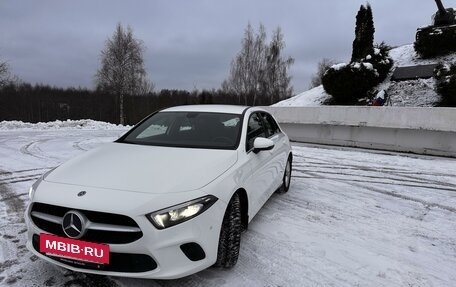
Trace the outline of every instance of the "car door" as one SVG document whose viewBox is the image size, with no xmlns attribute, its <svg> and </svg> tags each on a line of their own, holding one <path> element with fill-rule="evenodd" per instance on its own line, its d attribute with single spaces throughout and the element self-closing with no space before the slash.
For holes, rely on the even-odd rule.
<svg viewBox="0 0 456 287">
<path fill-rule="evenodd" d="M 281 132 L 280 128 L 273 117 L 269 113 L 265 112 L 261 112 L 260 114 L 264 124 L 268 138 L 274 142 L 274 149 L 272 149 L 272 156 L 271 163 L 272 167 L 271 172 L 274 179 L 273 187 L 270 191 L 271 195 L 275 190 L 281 186 L 286 163 L 288 155 L 288 146 L 287 144 L 288 140 L 285 134 Z"/>
<path fill-rule="evenodd" d="M 246 151 L 251 173 L 249 177 L 247 177 L 246 184 L 246 189 L 249 195 L 250 216 L 254 216 L 269 197 L 272 188 L 274 184 L 274 167 L 272 161 L 274 150 L 275 149 L 257 152 L 256 154 L 253 150 L 253 146 L 254 140 L 258 137 L 263 137 L 267 138 L 268 136 L 264 123 L 259 112 L 255 112 L 250 115 L 247 126 L 246 145 Z"/>
</svg>

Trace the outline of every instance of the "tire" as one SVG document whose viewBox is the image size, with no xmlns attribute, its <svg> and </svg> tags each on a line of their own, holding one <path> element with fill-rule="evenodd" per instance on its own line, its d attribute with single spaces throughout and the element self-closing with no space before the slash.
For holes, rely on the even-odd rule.
<svg viewBox="0 0 456 287">
<path fill-rule="evenodd" d="M 289 191 L 291 179 L 292 165 L 292 161 L 291 156 L 290 156 L 287 161 L 286 166 L 284 173 L 283 179 L 282 180 L 282 184 L 280 188 L 278 189 L 277 193 L 285 193 Z"/>
<path fill-rule="evenodd" d="M 239 256 L 240 246 L 240 241 L 242 228 L 241 217 L 241 205 L 239 196 L 236 192 L 231 199 L 224 216 L 220 233 L 217 257 L 217 262 L 213 265 L 216 267 L 230 268 L 234 266 L 237 262 Z"/>
</svg>

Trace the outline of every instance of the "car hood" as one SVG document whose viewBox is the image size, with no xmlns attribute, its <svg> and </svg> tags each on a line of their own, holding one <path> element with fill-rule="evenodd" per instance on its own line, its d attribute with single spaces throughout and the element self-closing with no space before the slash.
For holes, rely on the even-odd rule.
<svg viewBox="0 0 456 287">
<path fill-rule="evenodd" d="M 151 146 L 117 143 L 111 143 L 87 152 L 63 164 L 50 173 L 44 180 L 50 182 L 100 188 L 156 194 L 189 191 L 201 188 L 217 178 L 237 162 L 237 151 L 233 150 L 199 149 Z"/>
</svg>

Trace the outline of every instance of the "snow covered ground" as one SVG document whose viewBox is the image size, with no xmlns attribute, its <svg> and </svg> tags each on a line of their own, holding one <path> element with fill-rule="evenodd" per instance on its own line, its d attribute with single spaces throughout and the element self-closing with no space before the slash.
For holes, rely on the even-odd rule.
<svg viewBox="0 0 456 287">
<path fill-rule="evenodd" d="M 109 123 L 85 119 L 86 120 L 70 120 L 62 121 L 58 120 L 50 122 L 31 123 L 19 121 L 0 121 L 0 130 L 63 130 L 61 129 L 70 130 L 112 130 L 129 128 L 129 126 L 125 126 L 117 125 Z"/>
<path fill-rule="evenodd" d="M 435 82 L 433 78 L 424 80 L 425 79 L 412 80 L 400 82 L 395 82 L 389 81 L 392 75 L 392 71 L 387 79 L 376 88 L 377 91 L 383 90 L 387 91 L 391 101 L 392 106 L 402 106 L 417 107 L 421 106 L 425 107 L 434 106 L 440 102 L 440 97 L 435 91 Z M 394 67 L 421 65 L 443 62 L 450 63 L 456 63 L 456 53 L 451 54 L 430 59 L 422 59 L 414 52 L 413 44 L 409 44 L 394 48 L 389 52 L 394 61 Z M 313 89 L 306 91 L 286 100 L 277 103 L 272 106 L 319 106 L 332 97 L 324 91 L 322 85 Z"/>
<path fill-rule="evenodd" d="M 332 97 L 326 93 L 322 85 L 309 90 L 290 98 L 277 103 L 271 106 L 285 107 L 290 106 L 306 106 L 310 107 L 323 105 L 324 102 Z"/>
<path fill-rule="evenodd" d="M 404 66 L 423 65 L 436 63 L 441 62 L 456 62 L 456 53 L 454 53 L 429 59 L 421 59 L 416 53 L 414 49 L 413 44 L 409 44 L 401 46 L 395 48 L 390 51 L 390 55 L 393 59 L 395 63 L 395 66 Z"/>
<path fill-rule="evenodd" d="M 112 130 L 89 130 L 69 128 L 41 130 L 32 127 L 28 130 L 18 128 L 0 132 L 0 285 L 5 286 L 297 286 L 453 286 L 456 281 L 456 194 L 456 160 L 450 159 L 327 147 L 295 145 L 292 186 L 287 194 L 273 196 L 254 219 L 242 238 L 240 258 L 237 265 L 231 270 L 209 269 L 182 279 L 171 281 L 142 280 L 86 275 L 59 268 L 36 258 L 25 247 L 25 227 L 23 213 L 28 200 L 27 191 L 33 180 L 52 167 L 68 159 L 120 136 L 126 130 L 118 127 Z"/>
</svg>

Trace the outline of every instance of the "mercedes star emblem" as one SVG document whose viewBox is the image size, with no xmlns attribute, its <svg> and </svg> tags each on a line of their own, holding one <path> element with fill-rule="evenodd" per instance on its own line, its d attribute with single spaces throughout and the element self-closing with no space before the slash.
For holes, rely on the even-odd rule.
<svg viewBox="0 0 456 287">
<path fill-rule="evenodd" d="M 67 236 L 71 238 L 78 239 L 82 237 L 85 234 L 86 230 L 87 218 L 81 213 L 77 211 L 69 211 L 64 215 L 62 223 L 62 227 L 64 232 Z"/>
</svg>

